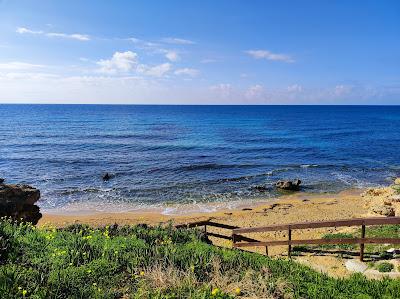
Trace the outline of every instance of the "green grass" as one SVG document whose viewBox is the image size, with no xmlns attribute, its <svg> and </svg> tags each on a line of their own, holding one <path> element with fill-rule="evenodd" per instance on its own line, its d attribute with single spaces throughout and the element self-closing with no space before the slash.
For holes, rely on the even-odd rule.
<svg viewBox="0 0 400 299">
<path fill-rule="evenodd" d="M 295 262 L 278 259 L 272 259 L 258 254 L 220 248 L 207 244 L 201 240 L 202 236 L 195 230 L 178 230 L 171 228 L 138 226 L 112 227 L 98 229 L 76 225 L 61 229 L 50 228 L 39 229 L 27 224 L 17 224 L 6 221 L 0 221 L 0 298 L 206 298 L 233 298 L 237 297 L 270 298 L 400 298 L 400 280 L 385 279 L 377 281 L 369 280 L 358 274 L 346 279 L 334 279 Z"/>
</svg>

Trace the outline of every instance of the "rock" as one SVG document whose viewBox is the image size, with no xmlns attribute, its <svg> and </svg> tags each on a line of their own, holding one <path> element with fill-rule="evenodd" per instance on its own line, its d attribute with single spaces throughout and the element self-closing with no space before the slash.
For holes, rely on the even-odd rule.
<svg viewBox="0 0 400 299">
<path fill-rule="evenodd" d="M 394 195 L 390 197 L 390 200 L 393 202 L 400 202 L 400 194 L 396 195 Z"/>
<path fill-rule="evenodd" d="M 40 191 L 37 189 L 27 185 L 13 184 L 8 185 L 6 184 L 0 184 L 0 217 L 11 217 L 13 220 L 27 222 L 31 222 L 32 224 L 36 224 L 42 216 L 39 207 L 35 203 L 39 200 L 40 196 Z"/>
<path fill-rule="evenodd" d="M 292 182 L 293 181 L 278 181 L 275 185 L 277 188 L 285 190 L 298 191 L 300 188 L 301 181 L 297 179 Z"/>
<path fill-rule="evenodd" d="M 362 273 L 367 270 L 368 266 L 364 263 L 360 261 L 354 260 L 347 260 L 345 263 L 345 265 L 348 271 Z"/>
<path fill-rule="evenodd" d="M 4 178 L 0 178 L 0 184 L 4 183 L 5 179 Z"/>
<path fill-rule="evenodd" d="M 399 185 L 400 185 L 400 178 L 396 178 L 394 182 L 394 184 Z"/>
<path fill-rule="evenodd" d="M 102 178 L 104 182 L 105 181 L 109 181 L 107 180 L 111 179 L 111 176 L 108 172 L 104 174 Z"/>
<path fill-rule="evenodd" d="M 377 214 L 390 217 L 391 216 L 395 216 L 395 210 L 393 207 L 386 205 L 376 205 L 371 207 L 371 211 Z"/>
<path fill-rule="evenodd" d="M 260 185 L 256 185 L 258 186 L 255 186 L 252 188 L 260 192 L 264 192 L 268 191 L 268 188 L 266 186 Z"/>
</svg>

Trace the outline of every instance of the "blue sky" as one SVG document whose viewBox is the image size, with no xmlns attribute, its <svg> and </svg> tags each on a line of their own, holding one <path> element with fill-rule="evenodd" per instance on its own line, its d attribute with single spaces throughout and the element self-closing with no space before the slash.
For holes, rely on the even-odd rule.
<svg viewBox="0 0 400 299">
<path fill-rule="evenodd" d="M 233 0 L 151 1 L 34 1 L 0 0 L 0 102 L 15 103 L 58 103 L 229 104 L 400 104 L 400 1 L 279 1 Z"/>
</svg>

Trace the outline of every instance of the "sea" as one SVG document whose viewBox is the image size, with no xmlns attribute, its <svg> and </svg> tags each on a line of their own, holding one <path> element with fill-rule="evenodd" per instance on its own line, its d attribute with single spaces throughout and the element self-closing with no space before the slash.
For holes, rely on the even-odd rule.
<svg viewBox="0 0 400 299">
<path fill-rule="evenodd" d="M 328 193 L 354 188 L 362 188 L 388 185 L 394 177 L 400 176 L 400 106 L 220 106 L 140 105 L 23 105 L 1 104 L 0 109 L 0 175 L 9 183 L 25 183 L 41 189 L 40 208 L 46 212 L 117 211 L 139 210 L 155 207 L 171 211 L 172 207 L 182 205 L 205 208 L 210 202 L 219 207 L 232 207 L 239 203 L 275 198 L 283 193 L 273 187 L 278 180 L 301 179 L 303 192 Z M 108 172 L 111 177 L 107 182 L 101 177 Z"/>
</svg>

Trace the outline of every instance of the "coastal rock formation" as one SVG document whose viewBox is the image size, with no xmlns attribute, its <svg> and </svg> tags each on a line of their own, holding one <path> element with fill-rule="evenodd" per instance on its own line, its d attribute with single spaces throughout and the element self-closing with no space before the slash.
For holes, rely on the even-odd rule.
<svg viewBox="0 0 400 299">
<path fill-rule="evenodd" d="M 297 179 L 292 182 L 293 181 L 278 181 L 275 185 L 276 187 L 280 189 L 294 191 L 298 191 L 300 188 L 301 181 L 298 179 Z"/>
<path fill-rule="evenodd" d="M 35 203 L 39 200 L 40 196 L 40 191 L 37 189 L 27 185 L 13 184 L 4 184 L 4 181 L 0 183 L 0 217 L 10 217 L 17 221 L 30 222 L 35 225 L 42 216 L 40 212 L 39 207 Z"/>
<path fill-rule="evenodd" d="M 400 178 L 397 178 L 394 182 L 394 184 L 388 187 L 378 188 L 374 188 L 366 190 L 362 195 L 364 197 L 366 206 L 369 210 L 372 215 L 396 216 L 400 216 L 400 184 L 397 184 L 400 182 Z"/>
</svg>

